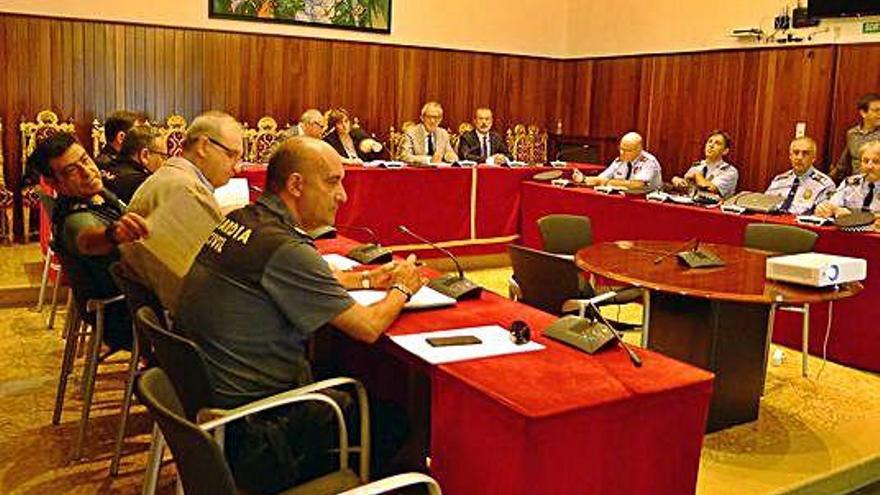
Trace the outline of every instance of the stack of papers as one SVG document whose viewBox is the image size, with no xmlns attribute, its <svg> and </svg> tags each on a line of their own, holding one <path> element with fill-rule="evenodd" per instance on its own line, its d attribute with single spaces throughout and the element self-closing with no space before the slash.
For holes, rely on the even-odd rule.
<svg viewBox="0 0 880 495">
<path fill-rule="evenodd" d="M 360 265 L 360 263 L 350 258 L 337 254 L 326 254 L 321 256 L 333 270 L 344 271 L 350 270 Z"/>
<path fill-rule="evenodd" d="M 225 214 L 234 210 L 248 205 L 250 200 L 248 180 L 244 178 L 232 178 L 226 185 L 216 188 L 214 194 L 221 211 Z"/>
<path fill-rule="evenodd" d="M 414 294 L 410 301 L 405 304 L 404 309 L 420 309 L 450 306 L 456 303 L 455 299 L 442 294 L 424 285 L 419 291 Z M 349 292 L 352 298 L 358 303 L 364 306 L 369 306 L 378 302 L 386 297 L 387 291 L 379 290 L 354 290 Z"/>
<path fill-rule="evenodd" d="M 517 345 L 511 341 L 509 331 L 498 325 L 483 326 L 437 331 L 390 337 L 396 344 L 431 364 L 441 364 L 480 358 L 542 350 L 546 347 L 533 341 L 521 345 Z M 474 336 L 481 340 L 480 344 L 434 347 L 427 343 L 426 338 L 460 336 Z"/>
</svg>

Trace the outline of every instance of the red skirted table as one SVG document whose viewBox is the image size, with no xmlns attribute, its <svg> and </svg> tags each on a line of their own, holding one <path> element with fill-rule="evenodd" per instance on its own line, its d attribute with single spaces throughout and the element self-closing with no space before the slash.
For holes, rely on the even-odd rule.
<svg viewBox="0 0 880 495">
<path fill-rule="evenodd" d="M 404 225 L 444 247 L 453 248 L 457 254 L 483 254 L 503 252 L 506 244 L 516 239 L 519 233 L 520 197 L 521 183 L 539 172 L 551 170 L 543 167 L 509 168 L 486 166 L 479 166 L 474 168 L 417 168 L 389 169 L 346 167 L 344 185 L 349 199 L 337 213 L 337 225 L 341 233 L 364 242 L 372 241 L 368 234 L 344 226 L 367 227 L 375 231 L 379 242 L 399 252 L 422 251 L 429 257 L 439 255 L 420 242 L 398 231 L 397 226 Z M 265 186 L 265 165 L 246 165 L 238 175 L 249 179 L 249 184 L 261 189 Z M 574 164 L 572 166 L 593 175 L 604 167 L 596 165 Z"/>
<path fill-rule="evenodd" d="M 395 335 L 496 323 L 505 326 L 518 319 L 529 323 L 536 340 L 548 347 L 542 351 L 434 366 L 414 363 L 431 378 L 430 441 L 431 469 L 447 494 L 606 494 L 615 493 L 690 494 L 694 492 L 712 382 L 710 373 L 647 350 L 638 350 L 645 366 L 635 369 L 621 349 L 613 348 L 591 356 L 545 338 L 539 333 L 556 317 L 485 291 L 479 300 L 459 302 L 455 307 L 403 313 L 388 332 Z M 384 337 L 376 345 L 380 354 L 411 362 L 417 360 Z M 352 245 L 344 239 L 318 242 L 322 252 L 343 252 Z M 401 376 L 386 376 L 384 382 L 404 386 Z"/>
<path fill-rule="evenodd" d="M 795 224 L 794 217 L 773 215 L 728 215 L 715 208 L 650 202 L 640 197 L 609 196 L 586 189 L 566 189 L 525 181 L 522 187 L 521 243 L 540 249 L 541 243 L 536 221 L 542 216 L 553 213 L 581 214 L 591 217 L 594 242 L 635 239 L 684 241 L 695 238 L 708 242 L 741 245 L 746 225 L 757 222 Z M 846 233 L 832 227 L 801 226 L 820 234 L 814 251 L 868 259 L 868 275 L 861 294 L 834 303 L 831 332 L 829 336 L 827 354 L 833 361 L 867 370 L 880 371 L 880 335 L 874 322 L 880 321 L 880 284 L 875 281 L 880 280 L 880 233 Z M 801 348 L 801 315 L 777 311 L 773 341 L 790 347 Z M 809 350 L 812 354 L 821 356 L 826 333 L 829 304 L 811 305 Z"/>
</svg>

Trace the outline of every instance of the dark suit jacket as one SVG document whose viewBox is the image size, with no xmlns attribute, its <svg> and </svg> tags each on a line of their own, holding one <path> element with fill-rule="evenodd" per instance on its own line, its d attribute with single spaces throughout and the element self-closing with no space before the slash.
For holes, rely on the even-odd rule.
<svg viewBox="0 0 880 495">
<path fill-rule="evenodd" d="M 476 130 L 471 130 L 464 133 L 460 136 L 458 152 L 459 157 L 464 160 L 471 160 L 480 163 L 485 163 L 488 157 L 482 155 L 481 143 L 477 134 Z M 499 154 L 503 154 L 509 159 L 511 158 L 505 141 L 498 132 L 490 131 L 489 133 L 490 151 L 491 155 Z"/>
<path fill-rule="evenodd" d="M 107 167 L 102 175 L 105 187 L 116 195 L 119 199 L 128 204 L 139 186 L 149 177 L 150 173 L 146 168 L 128 157 L 119 157 Z"/>
<path fill-rule="evenodd" d="M 360 145 L 363 140 L 371 137 L 366 132 L 359 128 L 353 128 L 350 133 L 358 158 L 364 161 L 371 161 L 379 158 L 380 153 L 365 153 L 360 149 Z M 334 130 L 324 136 L 323 140 L 332 146 L 340 156 L 347 157 L 347 154 L 339 136 L 337 132 Z"/>
</svg>

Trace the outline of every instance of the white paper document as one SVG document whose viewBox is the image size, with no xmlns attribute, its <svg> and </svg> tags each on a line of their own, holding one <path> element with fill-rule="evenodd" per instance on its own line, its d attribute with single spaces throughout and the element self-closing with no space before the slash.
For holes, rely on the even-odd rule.
<svg viewBox="0 0 880 495">
<path fill-rule="evenodd" d="M 216 188 L 214 192 L 215 198 L 224 214 L 234 210 L 248 205 L 250 200 L 248 181 L 244 178 L 232 178 L 226 185 Z"/>
<path fill-rule="evenodd" d="M 483 326 L 428 332 L 390 337 L 397 345 L 414 354 L 431 364 L 441 364 L 480 358 L 543 350 L 544 346 L 533 341 L 521 345 L 517 345 L 511 341 L 509 331 L 498 325 Z M 474 336 L 481 340 L 480 344 L 434 347 L 427 343 L 426 338 L 460 336 L 465 335 Z"/>
<path fill-rule="evenodd" d="M 450 306 L 456 303 L 455 299 L 442 294 L 424 285 L 419 291 L 414 294 L 410 301 L 404 305 L 404 309 L 420 309 Z M 381 290 L 354 290 L 349 292 L 352 298 L 361 305 L 369 306 L 378 302 L 386 297 L 387 291 Z"/>
<path fill-rule="evenodd" d="M 333 269 L 341 271 L 350 270 L 355 267 L 360 266 L 360 263 L 350 258 L 337 254 L 326 254 L 321 256 Z"/>
</svg>

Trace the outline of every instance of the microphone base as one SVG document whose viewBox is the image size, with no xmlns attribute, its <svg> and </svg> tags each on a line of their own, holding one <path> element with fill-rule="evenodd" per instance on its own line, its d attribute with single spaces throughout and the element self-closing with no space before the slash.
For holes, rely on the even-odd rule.
<svg viewBox="0 0 880 495">
<path fill-rule="evenodd" d="M 615 339 L 611 329 L 604 324 L 573 315 L 568 315 L 560 318 L 545 329 L 543 334 L 548 337 L 572 346 L 589 354 L 593 354 L 605 347 Z"/>
<path fill-rule="evenodd" d="M 312 230 L 308 232 L 309 236 L 314 240 L 325 239 L 332 239 L 337 237 L 337 230 L 332 226 L 323 226 Z"/>
<path fill-rule="evenodd" d="M 724 266 L 725 262 L 714 253 L 707 250 L 698 250 L 694 251 L 684 251 L 677 253 L 677 257 L 680 263 L 690 268 L 707 268 Z"/>
<path fill-rule="evenodd" d="M 456 274 L 448 274 L 432 280 L 428 283 L 428 287 L 456 300 L 467 299 L 474 299 L 479 297 L 483 288 L 468 279 L 460 277 Z"/>
<path fill-rule="evenodd" d="M 392 259 L 393 255 L 392 251 L 377 244 L 367 243 L 354 248 L 347 253 L 346 256 L 362 264 L 380 264 L 390 262 Z"/>
</svg>

